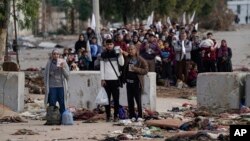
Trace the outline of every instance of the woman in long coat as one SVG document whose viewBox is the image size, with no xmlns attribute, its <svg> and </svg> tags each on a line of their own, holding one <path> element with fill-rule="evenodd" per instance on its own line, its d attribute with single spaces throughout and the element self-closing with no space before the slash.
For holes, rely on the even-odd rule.
<svg viewBox="0 0 250 141">
<path fill-rule="evenodd" d="M 227 44 L 226 40 L 222 40 L 221 42 L 221 46 L 220 47 L 217 51 L 217 63 L 218 71 L 221 72 L 232 72 L 232 64 L 231 60 L 232 56 L 232 52 L 231 48 L 228 47 Z"/>
<path fill-rule="evenodd" d="M 44 103 L 46 108 L 48 103 L 49 103 L 49 106 L 56 106 L 56 102 L 58 102 L 60 107 L 60 113 L 62 114 L 65 110 L 65 104 L 67 104 L 68 86 L 67 82 L 69 77 L 69 67 L 64 59 L 58 57 L 60 56 L 59 51 L 56 49 L 52 51 L 52 55 L 50 59 L 48 61 L 45 70 L 44 74 L 45 88 L 45 96 Z"/>
</svg>

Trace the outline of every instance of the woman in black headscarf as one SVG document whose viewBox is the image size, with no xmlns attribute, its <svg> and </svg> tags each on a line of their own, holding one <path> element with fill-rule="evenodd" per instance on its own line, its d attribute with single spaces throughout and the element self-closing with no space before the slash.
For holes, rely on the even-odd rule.
<svg viewBox="0 0 250 141">
<path fill-rule="evenodd" d="M 86 50 L 86 46 L 87 47 L 85 39 L 83 34 L 81 34 L 79 35 L 79 39 L 75 44 L 75 53 L 77 54 L 79 49 L 81 49 L 81 48 L 85 50 Z"/>
</svg>

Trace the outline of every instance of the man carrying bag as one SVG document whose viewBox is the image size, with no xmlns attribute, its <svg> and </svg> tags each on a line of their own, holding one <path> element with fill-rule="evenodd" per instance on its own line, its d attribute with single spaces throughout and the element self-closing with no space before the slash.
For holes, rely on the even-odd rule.
<svg viewBox="0 0 250 141">
<path fill-rule="evenodd" d="M 106 42 L 105 50 L 101 55 L 100 67 L 101 79 L 101 84 L 105 89 L 107 93 L 109 101 L 109 105 L 105 105 L 106 117 L 106 121 L 109 122 L 110 120 L 111 113 L 110 104 L 111 94 L 114 102 L 114 121 L 115 123 L 118 119 L 119 101 L 119 86 L 120 88 L 119 79 L 120 74 L 119 69 L 119 65 L 122 66 L 124 65 L 124 59 L 122 53 L 123 53 L 122 49 L 118 48 L 114 49 L 114 45 L 112 40 L 111 39 L 107 39 Z"/>
</svg>

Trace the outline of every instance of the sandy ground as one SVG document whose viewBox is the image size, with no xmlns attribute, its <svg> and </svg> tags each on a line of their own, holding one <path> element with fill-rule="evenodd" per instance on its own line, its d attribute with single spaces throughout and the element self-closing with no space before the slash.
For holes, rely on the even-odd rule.
<svg viewBox="0 0 250 141">
<path fill-rule="evenodd" d="M 66 126 L 62 125 L 58 126 L 47 126 L 43 125 L 46 121 L 38 120 L 34 120 L 24 119 L 28 123 L 6 123 L 0 124 L 0 141 L 57 141 L 61 140 L 72 141 L 78 141 L 99 140 L 103 139 L 108 135 L 115 132 L 123 130 L 124 126 L 114 126 L 112 122 L 108 123 L 104 121 L 100 121 L 97 123 L 83 123 L 83 121 L 75 121 L 73 126 Z M 196 99 L 190 100 L 171 97 L 173 98 L 157 98 L 157 107 L 156 107 L 158 112 L 165 112 L 172 109 L 172 107 L 176 107 L 180 106 L 184 103 L 196 104 Z M 11 135 L 21 129 L 26 129 L 31 130 L 36 133 L 39 135 Z M 3 113 L 0 113 L 0 117 L 6 115 L 16 115 L 17 113 L 12 112 L 8 110 L 4 111 L 0 111 Z M 153 139 L 156 140 L 164 140 L 162 139 Z M 164 130 L 163 133 L 164 135 Z"/>
<path fill-rule="evenodd" d="M 237 68 L 240 67 L 245 66 L 249 68 L 250 66 L 250 27 L 249 25 L 241 28 L 236 31 L 220 32 L 215 32 L 214 34 L 215 38 L 219 44 L 222 39 L 224 39 L 226 40 L 229 47 L 231 47 L 233 55 L 232 60 L 233 68 Z"/>
<path fill-rule="evenodd" d="M 82 123 L 82 121 L 78 121 L 72 126 L 44 126 L 45 121 L 33 120 L 27 120 L 27 123 L 10 123 L 0 124 L 0 141 L 57 141 L 61 140 L 72 141 L 82 141 L 103 139 L 105 135 L 111 132 L 124 129 L 124 126 L 113 126 L 113 123 L 107 123 L 103 121 L 96 123 Z M 232 60 L 234 68 L 242 67 L 243 66 L 250 67 L 250 28 L 246 27 L 232 32 L 218 32 L 214 33 L 215 37 L 220 44 L 220 39 L 226 39 L 229 45 L 233 51 L 233 56 Z M 52 49 L 22 49 L 20 52 L 20 61 L 21 69 L 23 70 L 30 67 L 35 67 L 39 68 L 44 67 L 47 61 L 48 57 L 48 53 L 52 51 Z M 162 96 L 157 98 L 157 111 L 161 112 L 165 112 L 176 106 L 180 106 L 184 103 L 196 104 L 196 99 L 194 98 L 191 100 L 178 98 L 174 96 L 169 95 L 164 98 Z M 19 129 L 30 129 L 39 134 L 40 135 L 10 135 L 14 133 Z M 7 110 L 3 111 L 2 105 L 0 105 L 0 117 L 4 115 L 10 115 L 17 114 Z M 77 39 L 69 41 L 62 43 L 67 45 L 72 46 Z"/>
</svg>

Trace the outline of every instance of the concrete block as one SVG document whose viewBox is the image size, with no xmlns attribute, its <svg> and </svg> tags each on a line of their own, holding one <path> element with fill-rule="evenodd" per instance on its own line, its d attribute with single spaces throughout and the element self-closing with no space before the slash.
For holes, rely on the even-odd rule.
<svg viewBox="0 0 250 141">
<path fill-rule="evenodd" d="M 246 73 L 234 72 L 232 73 L 202 73 L 198 75 L 197 86 L 197 102 L 199 107 L 203 106 L 213 110 L 216 112 L 220 112 L 231 109 L 239 109 L 240 103 L 240 99 L 244 94 L 244 86 Z"/>
<path fill-rule="evenodd" d="M 13 111 L 20 112 L 24 110 L 24 92 L 25 76 L 23 72 L 0 72 L 0 103 L 5 105 L 12 109 Z"/>
<path fill-rule="evenodd" d="M 245 95 L 246 93 L 245 98 L 245 102 L 246 106 L 250 107 L 250 74 L 247 74 L 246 77 L 245 91 Z"/>
<path fill-rule="evenodd" d="M 70 95 L 68 99 L 68 105 L 70 106 L 74 106 L 78 108 L 85 108 L 92 109 L 96 108 L 96 104 L 94 102 L 98 92 L 101 86 L 100 73 L 99 71 L 79 71 L 77 72 L 71 72 L 69 80 L 69 91 Z M 143 94 L 142 95 L 142 103 L 143 107 L 144 107 L 154 110 L 156 109 L 156 75 L 157 74 L 149 72 L 144 78 L 145 81 Z M 127 98 L 126 87 L 124 84 L 123 88 L 120 88 L 120 105 L 127 106 Z"/>
</svg>

